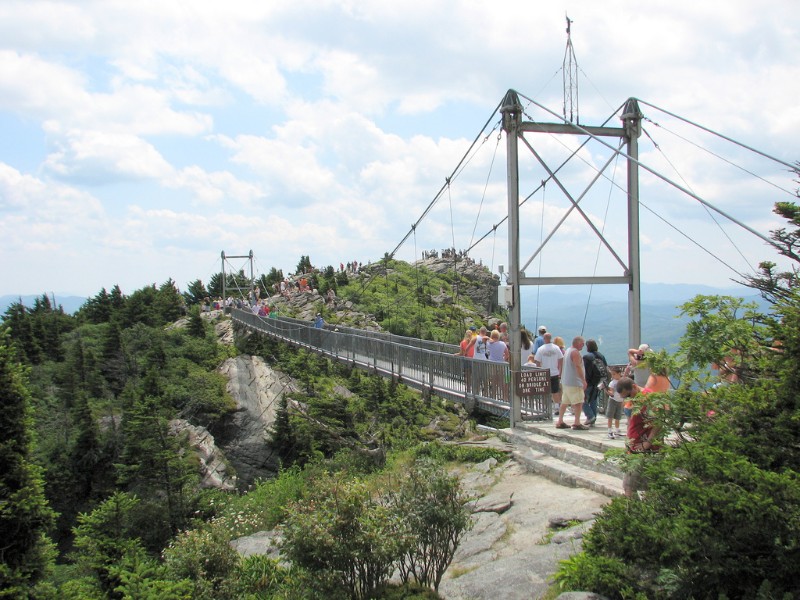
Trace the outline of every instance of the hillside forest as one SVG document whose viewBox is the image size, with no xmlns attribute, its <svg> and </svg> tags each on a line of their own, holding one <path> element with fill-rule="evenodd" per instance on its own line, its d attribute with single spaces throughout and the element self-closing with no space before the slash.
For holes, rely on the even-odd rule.
<svg viewBox="0 0 800 600">
<path fill-rule="evenodd" d="M 30 309 L 15 303 L 4 313 L 0 338 L 0 537 L 0 598 L 128 598 L 436 598 L 440 580 L 471 520 L 459 482 L 446 468 L 450 461 L 506 460 L 494 451 L 444 443 L 470 434 L 477 417 L 439 399 L 254 335 L 223 345 L 216 334 L 228 318 L 200 311 L 202 305 L 222 292 L 221 274 L 180 291 L 172 280 L 125 294 L 116 286 L 99 292 L 71 316 L 42 296 Z M 746 283 L 764 295 L 769 311 L 740 298 L 700 296 L 680 307 L 689 321 L 677 351 L 650 356 L 652 368 L 667 371 L 677 384 L 671 393 L 647 395 L 647 410 L 661 438 L 659 452 L 609 456 L 646 476 L 650 488 L 642 495 L 612 499 L 584 539 L 582 550 L 563 563 L 553 582 L 553 591 L 590 590 L 612 598 L 792 598 L 800 596 L 795 567 L 800 559 L 800 285 L 800 207 L 784 202 L 774 208 L 789 225 L 770 234 L 778 250 L 794 264 L 787 272 L 766 261 Z M 457 341 L 466 322 L 488 319 L 490 309 L 462 291 L 475 284 L 458 271 L 418 269 L 386 257 L 353 276 L 330 267 L 310 271 L 310 257 L 302 257 L 297 271 L 309 273 L 320 293 L 329 290 L 358 309 L 359 319 L 402 334 Z M 257 356 L 297 382 L 296 390 L 283 398 L 267 440 L 280 456 L 280 472 L 235 491 L 201 487 L 197 456 L 175 424 L 183 421 L 218 432 L 236 408 L 218 368 L 225 359 L 242 354 Z M 279 530 L 281 560 L 263 554 L 242 558 L 229 542 L 254 532 Z M 709 376 L 709 364 L 726 365 L 734 376 L 722 384 Z M 265 295 L 284 275 L 275 268 L 256 283 Z M 241 273 L 230 276 L 225 288 L 250 290 L 250 281 Z M 412 298 L 404 318 L 386 308 Z M 329 323 L 343 317 L 327 308 Z"/>
<path fill-rule="evenodd" d="M 3 316 L 0 362 L 4 403 L 0 532 L 9 543 L 3 551 L 0 598 L 177 598 L 370 597 L 400 567 L 406 587 L 428 589 L 431 597 L 468 522 L 460 489 L 443 468 L 445 459 L 480 460 L 501 454 L 488 451 L 463 452 L 437 444 L 437 439 L 457 439 L 472 428 L 467 414 L 457 407 L 309 353 L 254 336 L 231 345 L 220 343 L 214 327 L 231 323 L 222 311 L 204 312 L 210 298 L 222 296 L 221 274 L 211 276 L 208 287 L 195 280 L 183 294 L 171 280 L 125 294 L 116 286 L 89 299 L 73 316 L 41 296 L 30 309 L 14 303 Z M 251 481 L 241 490 L 204 489 L 200 484 L 198 457 L 176 424 L 184 421 L 214 433 L 224 429 L 236 407 L 217 368 L 225 359 L 241 354 L 261 356 L 272 368 L 294 379 L 296 391 L 283 397 L 267 441 L 278 455 L 282 469 L 275 478 Z M 308 257 L 301 257 L 297 273 L 307 272 L 318 290 L 335 289 L 343 302 L 358 303 L 357 319 L 379 319 L 386 329 L 409 333 L 411 314 L 403 320 L 383 309 L 407 294 L 412 298 L 427 288 L 436 293 L 466 280 L 459 274 L 416 270 L 388 259 L 357 277 L 328 268 L 313 271 Z M 464 319 L 481 313 L 467 296 L 457 301 L 414 309 L 414 332 L 458 339 Z M 242 560 L 229 544 L 232 539 L 282 524 L 283 554 L 292 558 L 292 569 L 264 556 Z M 256 283 L 263 298 L 283 274 L 275 270 Z M 228 277 L 227 289 L 253 291 L 241 272 Z M 294 316 L 292 304 L 275 298 L 283 315 Z M 330 320 L 338 318 L 321 301 L 317 307 Z M 350 507 L 347 515 L 335 514 L 342 501 Z M 368 278 L 377 278 L 379 286 L 366 287 Z M 327 509 L 331 521 L 319 521 Z M 345 530 L 348 544 L 339 542 Z"/>
</svg>

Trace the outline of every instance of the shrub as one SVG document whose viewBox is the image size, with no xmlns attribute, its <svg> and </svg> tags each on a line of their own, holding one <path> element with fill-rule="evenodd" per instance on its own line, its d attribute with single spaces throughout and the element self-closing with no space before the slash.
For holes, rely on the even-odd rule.
<svg viewBox="0 0 800 600">
<path fill-rule="evenodd" d="M 229 543 L 229 537 L 223 528 L 211 524 L 202 528 L 183 532 L 175 538 L 163 552 L 164 563 L 173 580 L 187 579 L 193 581 L 192 599 L 223 600 L 227 598 L 236 599 L 235 587 L 232 576 L 240 560 L 239 556 Z"/>
<path fill-rule="evenodd" d="M 460 483 L 457 477 L 448 475 L 440 465 L 429 459 L 416 460 L 392 497 L 392 507 L 397 517 L 402 517 L 407 535 L 405 550 L 399 566 L 404 584 L 413 579 L 420 584 L 437 590 L 443 575 L 454 555 L 462 535 L 472 527 L 470 512 L 466 506 L 467 499 L 461 492 Z"/>
<path fill-rule="evenodd" d="M 426 444 L 422 444 L 413 449 L 413 454 L 417 457 L 429 457 L 434 460 L 441 462 L 451 462 L 480 463 L 490 458 L 494 458 L 499 462 L 505 462 L 508 458 L 508 453 L 498 449 L 486 447 L 469 446 L 456 444 L 445 444 L 435 441 Z"/>
<path fill-rule="evenodd" d="M 373 495 L 362 480 L 323 475 L 309 486 L 309 493 L 303 500 L 290 504 L 284 528 L 283 553 L 294 564 L 324 576 L 334 577 L 352 598 L 366 599 L 374 597 L 374 591 L 388 580 L 401 553 L 403 524 L 389 508 Z"/>
</svg>

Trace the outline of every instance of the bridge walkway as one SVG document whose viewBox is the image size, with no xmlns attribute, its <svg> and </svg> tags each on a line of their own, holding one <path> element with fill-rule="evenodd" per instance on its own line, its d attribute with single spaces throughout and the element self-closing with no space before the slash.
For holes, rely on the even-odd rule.
<svg viewBox="0 0 800 600">
<path fill-rule="evenodd" d="M 470 411 L 474 408 L 506 418 L 509 414 L 508 387 L 511 381 L 510 371 L 507 364 L 465 358 L 457 355 L 459 347 L 455 345 L 339 326 L 326 325 L 322 328 L 315 328 L 312 323 L 286 317 L 261 317 L 249 311 L 233 308 L 230 313 L 234 323 L 253 331 L 323 355 L 333 360 L 351 365 L 398 381 L 412 388 L 432 393 L 447 399 L 465 404 Z M 550 392 L 523 396 L 521 409 L 524 420 L 551 420 L 553 412 Z M 526 371 L 544 371 L 525 367 Z"/>
</svg>

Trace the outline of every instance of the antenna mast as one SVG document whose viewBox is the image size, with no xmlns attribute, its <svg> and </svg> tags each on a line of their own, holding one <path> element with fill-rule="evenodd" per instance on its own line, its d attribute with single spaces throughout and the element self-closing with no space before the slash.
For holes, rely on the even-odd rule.
<svg viewBox="0 0 800 600">
<path fill-rule="evenodd" d="M 563 92 L 564 103 L 563 108 L 564 119 L 569 122 L 579 124 L 578 95 L 578 71 L 577 61 L 571 39 L 571 25 L 572 21 L 565 15 L 567 26 L 566 28 L 567 38 L 566 48 L 562 66 Z"/>
</svg>

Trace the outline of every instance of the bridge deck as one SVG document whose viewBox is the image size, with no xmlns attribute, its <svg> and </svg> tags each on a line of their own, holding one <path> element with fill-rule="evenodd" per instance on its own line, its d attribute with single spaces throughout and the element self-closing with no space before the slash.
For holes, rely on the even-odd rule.
<svg viewBox="0 0 800 600">
<path fill-rule="evenodd" d="M 308 322 L 284 317 L 264 318 L 244 310 L 232 309 L 231 315 L 234 322 L 251 330 L 321 354 L 331 359 L 397 380 L 410 387 L 423 391 L 429 391 L 439 396 L 500 416 L 509 416 L 508 392 L 511 378 L 508 364 L 464 358 L 456 354 L 458 346 L 448 344 L 344 327 L 330 327 L 316 328 Z M 552 396 L 548 393 L 522 397 L 522 414 L 524 419 L 550 419 L 552 415 Z"/>
</svg>

